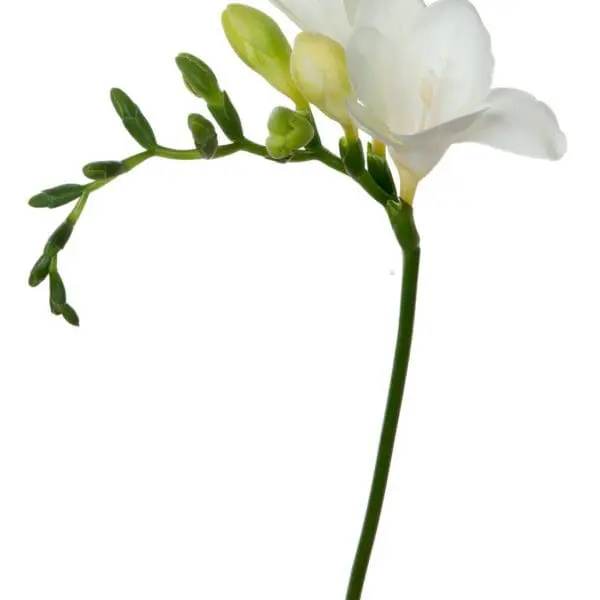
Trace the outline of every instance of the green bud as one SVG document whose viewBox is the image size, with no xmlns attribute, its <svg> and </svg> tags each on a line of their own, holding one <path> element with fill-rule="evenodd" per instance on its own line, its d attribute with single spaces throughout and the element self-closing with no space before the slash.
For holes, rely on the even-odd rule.
<svg viewBox="0 0 600 600">
<path fill-rule="evenodd" d="M 66 304 L 66 290 L 62 279 L 57 271 L 50 271 L 50 296 L 51 300 L 56 306 L 61 307 Z"/>
<path fill-rule="evenodd" d="M 218 148 L 218 137 L 214 125 L 207 119 L 201 115 L 195 114 L 191 114 L 188 118 L 188 124 L 189 128 L 192 133 L 196 147 L 205 159 L 212 159 Z"/>
<path fill-rule="evenodd" d="M 88 164 L 83 167 L 83 172 L 86 177 L 93 180 L 105 180 L 114 178 L 126 172 L 127 170 L 126 166 L 123 162 L 115 161 L 102 161 L 98 162 L 93 162 Z"/>
<path fill-rule="evenodd" d="M 67 323 L 75 327 L 79 327 L 80 323 L 79 317 L 74 309 L 68 304 L 63 304 L 65 305 L 60 306 L 60 312 Z"/>
<path fill-rule="evenodd" d="M 241 4 L 231 4 L 223 13 L 222 20 L 224 31 L 233 49 L 242 61 L 265 79 L 274 87 L 295 102 L 298 107 L 304 109 L 308 109 L 308 103 L 299 91 L 292 78 L 290 66 L 292 49 L 287 39 L 278 25 L 272 18 L 257 9 Z"/>
<path fill-rule="evenodd" d="M 340 140 L 340 155 L 345 168 L 349 175 L 356 178 L 360 177 L 365 172 L 365 159 L 362 144 L 359 138 L 349 139 L 345 137 Z"/>
<path fill-rule="evenodd" d="M 86 187 L 76 184 L 67 184 L 48 189 L 33 197 L 29 201 L 29 205 L 36 208 L 56 208 L 69 203 L 79 198 Z"/>
<path fill-rule="evenodd" d="M 372 177 L 381 188 L 393 197 L 397 197 L 397 188 L 390 167 L 385 157 L 373 152 L 372 145 L 370 142 L 368 146 L 367 158 L 368 170 Z"/>
<path fill-rule="evenodd" d="M 51 262 L 51 257 L 45 254 L 43 254 L 38 260 L 35 264 L 31 271 L 29 279 L 29 285 L 32 287 L 36 287 L 42 283 L 47 277 L 49 273 Z"/>
<path fill-rule="evenodd" d="M 196 96 L 206 101 L 209 105 L 214 104 L 219 104 L 222 99 L 222 94 L 215 73 L 202 60 L 188 53 L 182 53 L 176 59 L 176 63 L 182 74 L 185 83 L 189 90 Z"/>
<path fill-rule="evenodd" d="M 277 107 L 272 113 L 269 120 L 268 127 L 270 135 L 267 140 L 266 145 L 268 151 L 271 157 L 278 160 L 286 158 L 292 155 L 294 151 L 298 150 L 306 146 L 313 138 L 315 134 L 315 128 L 307 117 L 301 114 L 284 107 Z"/>
<path fill-rule="evenodd" d="M 133 138 L 143 147 L 147 149 L 153 149 L 158 145 L 153 131 L 149 123 L 137 105 L 131 99 L 127 94 L 118 88 L 111 89 L 111 99 L 114 107 L 117 113 L 122 120 L 124 125 Z"/>
<path fill-rule="evenodd" d="M 74 228 L 73 224 L 67 220 L 62 223 L 49 238 L 44 251 L 45 254 L 52 258 L 58 254 L 67 244 L 73 232 Z"/>
<path fill-rule="evenodd" d="M 223 91 L 222 102 L 218 105 L 208 105 L 209 110 L 227 137 L 234 142 L 240 142 L 244 140 L 244 134 L 241 120 L 237 111 L 233 105 L 227 93 Z"/>
</svg>

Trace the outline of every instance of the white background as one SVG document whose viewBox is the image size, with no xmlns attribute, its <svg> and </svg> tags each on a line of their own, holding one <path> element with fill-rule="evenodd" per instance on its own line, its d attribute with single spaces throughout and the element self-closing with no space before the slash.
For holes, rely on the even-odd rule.
<svg viewBox="0 0 600 600">
<path fill-rule="evenodd" d="M 236 60 L 221 34 L 219 16 L 226 2 L 174 0 L 168 3 L 110 0 L 100 3 L 26 0 L 1 8 L 0 196 L 0 599 L 5 600 L 234 600 L 342 600 L 366 501 L 386 393 L 397 319 L 402 260 L 382 210 L 351 182 L 317 164 L 277 166 L 246 155 L 210 164 L 154 160 L 93 196 L 61 263 L 69 294 L 83 321 L 78 331 L 48 313 L 46 286 L 32 292 L 26 284 L 29 269 L 66 210 L 34 212 L 26 200 L 43 188 L 82 179 L 78 169 L 90 160 L 119 159 L 137 151 L 109 104 L 109 87 L 122 86 L 142 107 L 164 145 L 190 147 L 186 115 L 203 107 L 183 87 L 172 58 L 186 50 L 210 62 L 242 112 L 249 136 L 261 142 L 270 108 L 285 101 Z M 423 239 L 423 268 L 413 360 L 388 496 L 364 600 L 599 599 L 600 528 L 599 237 L 597 58 L 600 54 L 595 4 L 587 1 L 479 0 L 476 4 L 494 36 L 498 84 L 525 88 L 553 106 L 570 141 L 569 155 L 559 164 L 536 162 L 476 146 L 455 147 L 419 190 L 415 212 Z M 338 130 L 323 124 L 324 137 L 334 147 Z M 265 0 L 254 4 L 277 15 Z M 291 36 L 295 29 L 278 14 Z"/>
</svg>

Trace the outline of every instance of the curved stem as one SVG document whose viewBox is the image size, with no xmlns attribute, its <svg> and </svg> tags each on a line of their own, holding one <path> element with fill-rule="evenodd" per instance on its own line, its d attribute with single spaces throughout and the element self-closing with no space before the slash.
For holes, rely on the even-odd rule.
<svg viewBox="0 0 600 600">
<path fill-rule="evenodd" d="M 397 343 L 387 404 L 367 509 L 349 583 L 346 600 L 360 600 L 383 506 L 396 436 L 408 368 L 413 334 L 420 260 L 420 250 L 418 246 L 404 250 L 404 262 L 401 307 Z"/>
</svg>

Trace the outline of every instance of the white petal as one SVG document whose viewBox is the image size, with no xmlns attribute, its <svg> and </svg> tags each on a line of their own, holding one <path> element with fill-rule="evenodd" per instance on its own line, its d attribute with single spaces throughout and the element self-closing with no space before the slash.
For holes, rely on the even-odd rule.
<svg viewBox="0 0 600 600">
<path fill-rule="evenodd" d="M 345 8 L 349 23 L 354 26 L 358 10 L 361 0 L 344 0 Z"/>
<path fill-rule="evenodd" d="M 489 110 L 467 131 L 462 140 L 481 143 L 510 152 L 530 157 L 557 160 L 563 157 L 567 149 L 566 135 L 560 129 L 556 116 L 547 105 L 524 91 L 498 88 L 491 91 L 488 97 Z"/>
<path fill-rule="evenodd" d="M 389 146 L 395 161 L 403 165 L 405 169 L 414 173 L 416 179 L 420 179 L 426 176 L 440 160 L 451 145 L 463 140 L 466 132 L 485 115 L 487 109 L 483 107 L 474 112 L 457 118 L 423 132 L 411 135 L 401 135 L 391 131 L 387 124 L 374 112 L 355 100 L 349 100 L 348 109 L 357 126 L 366 133 Z"/>
<path fill-rule="evenodd" d="M 373 27 L 392 39 L 401 36 L 403 31 L 407 31 L 426 8 L 424 0 L 346 0 L 347 9 L 349 16 L 354 15 L 354 26 Z"/>
<path fill-rule="evenodd" d="M 486 109 L 482 108 L 476 112 L 462 116 L 428 130 L 424 132 L 406 136 L 392 135 L 395 143 L 391 148 L 394 159 L 416 175 L 418 180 L 425 177 L 436 165 L 451 145 L 462 139 L 464 132 L 468 129 L 484 115 Z"/>
<path fill-rule="evenodd" d="M 343 0 L 271 0 L 271 3 L 281 10 L 304 31 L 312 33 L 318 33 L 326 35 L 345 45 L 349 38 L 351 31 L 351 27 Z"/>
<path fill-rule="evenodd" d="M 388 106 L 387 95 L 385 91 L 388 85 L 388 75 L 393 67 L 392 57 L 393 49 L 388 41 L 376 28 L 358 28 L 354 32 L 349 41 L 346 51 L 348 69 L 354 90 L 361 103 L 366 106 L 379 117 L 382 121 L 386 122 L 390 109 L 395 106 Z"/>
<path fill-rule="evenodd" d="M 492 80 L 494 63 L 492 54 L 490 37 L 477 12 L 468 0 L 439 0 L 424 11 L 404 38 L 396 41 L 395 69 L 387 92 L 394 94 L 400 104 L 397 122 L 389 123 L 393 130 L 412 133 L 433 127 L 470 112 L 479 107 L 489 92 Z"/>
</svg>

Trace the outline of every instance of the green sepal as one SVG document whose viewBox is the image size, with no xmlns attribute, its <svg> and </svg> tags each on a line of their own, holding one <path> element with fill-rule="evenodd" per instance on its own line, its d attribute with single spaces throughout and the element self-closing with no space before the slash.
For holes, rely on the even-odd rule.
<svg viewBox="0 0 600 600">
<path fill-rule="evenodd" d="M 358 139 L 350 141 L 345 137 L 340 139 L 340 156 L 348 174 L 355 178 L 360 177 L 365 171 L 365 160 L 363 148 L 361 141 Z"/>
<path fill-rule="evenodd" d="M 188 53 L 182 53 L 176 57 L 176 63 L 182 75 L 187 88 L 194 95 L 206 101 L 209 105 L 213 104 L 218 105 L 222 100 L 223 93 L 220 89 L 216 75 L 208 65 L 198 58 Z"/>
<path fill-rule="evenodd" d="M 270 134 L 266 142 L 266 146 L 270 156 L 274 159 L 279 160 L 290 157 L 296 151 L 306 146 L 313 138 L 315 134 L 315 128 L 309 119 L 303 114 L 296 112 L 284 107 L 277 107 L 272 111 L 268 124 L 268 129 Z"/>
<path fill-rule="evenodd" d="M 50 299 L 56 306 L 61 307 L 66 304 L 66 291 L 63 280 L 57 271 L 50 271 Z"/>
<path fill-rule="evenodd" d="M 372 150 L 372 144 L 369 142 L 368 146 L 367 157 L 368 170 L 370 174 L 379 186 L 390 195 L 397 198 L 397 190 L 393 175 L 388 163 L 385 157 L 375 153 Z"/>
<path fill-rule="evenodd" d="M 52 258 L 58 254 L 67 244 L 73 232 L 74 228 L 73 224 L 67 220 L 62 223 L 53 233 L 48 240 L 43 253 Z"/>
<path fill-rule="evenodd" d="M 242 142 L 244 138 L 243 128 L 239 114 L 232 103 L 227 93 L 223 91 L 222 99 L 219 104 L 209 104 L 208 107 L 211 113 L 227 137 L 233 142 Z"/>
<path fill-rule="evenodd" d="M 93 162 L 88 164 L 83 167 L 83 174 L 90 179 L 95 180 L 105 180 L 114 178 L 126 172 L 127 168 L 123 162 L 117 161 L 99 161 L 97 162 Z"/>
<path fill-rule="evenodd" d="M 114 87 L 111 91 L 111 98 L 114 108 L 121 119 L 125 127 L 134 139 L 143 147 L 150 150 L 156 148 L 157 142 L 153 131 L 148 121 L 143 114 L 140 109 L 124 91 Z"/>
<path fill-rule="evenodd" d="M 29 278 L 29 285 L 32 287 L 37 287 L 48 277 L 50 269 L 51 261 L 51 257 L 45 254 L 43 254 L 37 261 L 31 271 Z"/>
<path fill-rule="evenodd" d="M 68 304 L 63 304 L 65 305 L 60 306 L 60 313 L 66 322 L 71 325 L 75 327 L 79 327 L 80 323 L 79 317 L 75 310 Z"/>
<path fill-rule="evenodd" d="M 31 198 L 29 201 L 29 205 L 35 208 L 56 208 L 67 204 L 79 198 L 83 193 L 86 187 L 78 184 L 66 184 L 45 190 Z"/>
<path fill-rule="evenodd" d="M 197 149 L 205 159 L 212 159 L 215 155 L 218 148 L 218 137 L 214 126 L 211 121 L 199 114 L 191 114 L 188 118 L 188 126 L 191 132 Z"/>
<path fill-rule="evenodd" d="M 402 200 L 398 201 L 389 200 L 386 206 L 386 210 L 396 237 L 402 249 L 407 252 L 411 252 L 419 248 L 420 244 L 420 238 L 414 220 L 413 210 L 411 206 Z"/>
</svg>

